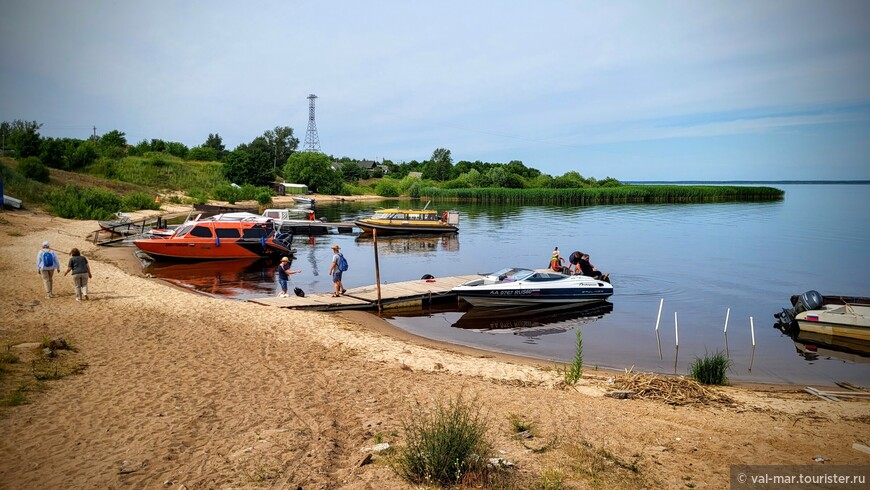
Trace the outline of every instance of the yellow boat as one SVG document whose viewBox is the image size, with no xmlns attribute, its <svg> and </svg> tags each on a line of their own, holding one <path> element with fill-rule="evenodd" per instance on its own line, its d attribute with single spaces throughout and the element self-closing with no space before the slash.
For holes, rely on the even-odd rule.
<svg viewBox="0 0 870 490">
<path fill-rule="evenodd" d="M 440 214 L 435 210 L 386 209 L 376 210 L 372 216 L 355 220 L 355 225 L 363 230 L 363 233 L 370 233 L 376 229 L 379 235 L 384 234 L 392 235 L 407 234 L 441 234 L 458 232 L 459 214 L 455 211 L 445 211 Z"/>
</svg>

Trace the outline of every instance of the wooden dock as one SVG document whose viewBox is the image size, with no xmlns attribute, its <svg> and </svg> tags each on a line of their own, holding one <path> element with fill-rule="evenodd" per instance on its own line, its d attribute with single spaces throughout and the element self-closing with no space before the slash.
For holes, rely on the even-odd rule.
<svg viewBox="0 0 870 490">
<path fill-rule="evenodd" d="M 480 277 L 476 274 L 470 275 L 442 277 L 426 280 L 421 279 L 381 285 L 381 304 L 383 309 L 423 305 L 451 300 L 457 296 L 451 292 L 451 288 Z M 303 298 L 292 294 L 292 284 L 287 298 L 272 297 L 255 299 L 248 301 L 263 305 L 284 308 L 328 311 L 353 309 L 358 310 L 377 309 L 377 285 L 372 285 L 348 289 L 346 293 L 339 297 L 333 297 L 331 293 L 307 293 Z"/>
</svg>

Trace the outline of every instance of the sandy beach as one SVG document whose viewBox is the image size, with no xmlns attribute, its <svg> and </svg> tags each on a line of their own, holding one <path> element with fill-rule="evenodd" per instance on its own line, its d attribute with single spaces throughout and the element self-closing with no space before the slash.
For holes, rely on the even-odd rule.
<svg viewBox="0 0 870 490">
<path fill-rule="evenodd" d="M 505 480 L 511 488 L 543 488 L 545 482 L 559 482 L 560 488 L 728 488 L 731 464 L 870 465 L 870 455 L 852 447 L 856 443 L 870 446 L 870 401 L 825 401 L 803 392 L 803 387 L 730 386 L 714 390 L 732 400 L 675 406 L 657 400 L 607 398 L 615 374 L 587 369 L 578 385 L 567 388 L 553 365 L 423 340 L 395 329 L 370 314 L 292 311 L 194 294 L 142 275 L 111 253 L 85 240 L 97 226 L 96 222 L 54 218 L 37 210 L 0 211 L 0 268 L 4 277 L 0 299 L 2 348 L 26 361 L 40 354 L 43 339 L 63 338 L 76 350 L 60 352 L 59 363 L 72 368 L 68 376 L 27 385 L 25 404 L 0 407 L 0 488 L 251 488 L 356 489 L 417 488 L 399 477 L 389 464 L 389 454 L 367 450 L 379 442 L 403 445 L 402 423 L 416 412 L 461 397 L 477 402 L 489 427 L 488 435 L 498 456 L 514 464 Z M 70 248 L 77 247 L 89 259 L 93 273 L 88 301 L 75 302 L 71 277 L 54 277 L 55 298 L 47 299 L 34 262 L 42 240 L 48 240 L 65 266 Z M 518 416 L 533 425 L 534 438 L 517 439 L 509 421 Z M 1 379 L 4 395 L 17 388 L 6 374 Z"/>
</svg>

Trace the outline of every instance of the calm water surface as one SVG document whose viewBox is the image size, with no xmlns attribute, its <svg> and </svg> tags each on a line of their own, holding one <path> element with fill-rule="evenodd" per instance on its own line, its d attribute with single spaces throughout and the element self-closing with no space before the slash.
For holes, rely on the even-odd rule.
<svg viewBox="0 0 870 490">
<path fill-rule="evenodd" d="M 787 192 L 783 201 L 764 203 L 613 205 L 579 207 L 449 204 L 461 214 L 459 235 L 423 238 L 378 238 L 381 281 L 394 282 L 420 278 L 424 273 L 439 276 L 486 272 L 509 266 L 545 268 L 554 245 L 566 256 L 576 249 L 590 254 L 592 263 L 611 274 L 615 290 L 608 306 L 590 311 L 513 311 L 501 316 L 466 308 L 402 311 L 386 319 L 407 331 L 430 338 L 544 359 L 570 361 L 576 353 L 576 330 L 582 330 L 584 362 L 591 366 L 685 374 L 694 360 L 706 353 L 726 352 L 733 362 L 729 378 L 759 382 L 816 383 L 843 381 L 870 386 L 870 352 L 845 352 L 820 348 L 814 353 L 800 354 L 804 347 L 775 328 L 773 314 L 789 304 L 789 296 L 813 289 L 828 294 L 870 296 L 870 223 L 866 211 L 870 206 L 870 185 L 775 185 Z M 231 261 L 221 264 L 153 264 L 149 272 L 209 294 L 243 300 L 275 293 L 275 264 L 259 261 Z M 292 277 L 291 283 L 309 292 L 331 292 L 328 270 L 333 242 L 340 245 L 351 266 L 343 281 L 348 288 L 375 283 L 372 241 L 353 234 L 334 235 L 295 238 L 297 253 L 292 266 L 304 271 Z M 333 221 L 348 221 L 382 207 L 397 205 L 397 200 L 318 206 L 317 215 Z M 664 300 L 658 336 L 655 329 L 660 300 Z M 723 333 L 726 315 L 730 308 L 727 338 Z M 440 210 L 449 205 L 434 203 L 430 206 Z M 756 346 L 753 350 L 751 324 L 754 328 Z"/>
</svg>

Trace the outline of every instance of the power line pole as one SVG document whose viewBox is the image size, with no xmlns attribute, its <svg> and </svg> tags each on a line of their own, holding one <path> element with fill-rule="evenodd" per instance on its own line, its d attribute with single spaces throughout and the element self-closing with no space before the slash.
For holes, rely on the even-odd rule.
<svg viewBox="0 0 870 490">
<path fill-rule="evenodd" d="M 304 147 L 303 151 L 310 152 L 316 152 L 321 153 L 320 143 L 315 121 L 315 100 L 318 96 L 311 94 L 307 97 L 309 100 L 309 119 L 308 126 L 304 143 Z"/>
<path fill-rule="evenodd" d="M 96 128 L 94 125 L 93 130 L 93 142 L 95 146 L 97 142 L 96 132 Z"/>
</svg>

